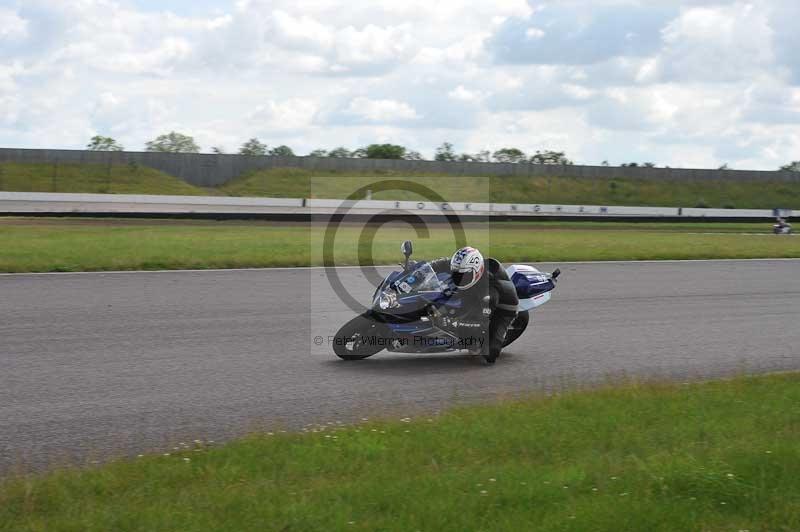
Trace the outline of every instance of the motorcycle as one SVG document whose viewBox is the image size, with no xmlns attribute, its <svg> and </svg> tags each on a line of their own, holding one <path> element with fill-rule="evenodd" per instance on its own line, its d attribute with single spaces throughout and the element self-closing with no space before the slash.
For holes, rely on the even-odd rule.
<svg viewBox="0 0 800 532">
<path fill-rule="evenodd" d="M 787 222 L 781 222 L 773 224 L 773 234 L 792 234 L 792 225 Z"/>
<path fill-rule="evenodd" d="M 455 312 L 461 308 L 463 302 L 453 284 L 449 273 L 436 273 L 427 261 L 411 262 L 412 242 L 406 241 L 400 246 L 405 259 L 402 270 L 390 273 L 374 291 L 372 308 L 343 325 L 333 338 L 333 349 L 336 355 L 345 360 L 365 359 L 383 350 L 400 353 L 438 353 L 462 350 L 479 353 L 481 346 L 471 342 L 476 339 L 462 339 L 437 326 L 434 315 Z M 506 273 L 514 285 L 519 299 L 517 315 L 507 331 L 503 347 L 508 346 L 522 335 L 529 325 L 531 311 L 549 301 L 561 270 L 557 269 L 551 273 L 544 273 L 531 266 L 514 264 L 508 267 Z"/>
</svg>

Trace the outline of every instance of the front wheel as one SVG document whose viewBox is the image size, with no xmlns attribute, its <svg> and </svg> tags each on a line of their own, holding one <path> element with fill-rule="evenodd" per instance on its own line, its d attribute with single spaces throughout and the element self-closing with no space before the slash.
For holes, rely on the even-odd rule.
<svg viewBox="0 0 800 532">
<path fill-rule="evenodd" d="M 519 311 L 516 317 L 509 327 L 506 333 L 506 337 L 503 343 L 503 347 L 508 346 L 522 335 L 526 329 L 529 323 L 529 311 Z"/>
<path fill-rule="evenodd" d="M 377 321 L 368 315 L 363 314 L 354 318 L 341 327 L 335 336 L 333 346 L 334 353 L 340 358 L 346 360 L 360 360 L 373 355 L 384 349 L 386 325 Z"/>
</svg>

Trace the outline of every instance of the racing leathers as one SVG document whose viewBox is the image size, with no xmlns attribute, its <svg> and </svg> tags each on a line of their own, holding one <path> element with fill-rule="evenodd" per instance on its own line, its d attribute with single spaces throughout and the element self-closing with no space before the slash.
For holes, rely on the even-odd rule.
<svg viewBox="0 0 800 532">
<path fill-rule="evenodd" d="M 480 353 L 487 363 L 493 363 L 500 354 L 507 331 L 517 314 L 518 299 L 514 285 L 509 279 L 501 264 L 496 259 L 488 258 L 485 261 L 485 273 L 475 285 L 467 289 L 458 289 L 462 304 L 460 310 L 436 311 L 434 318 L 438 325 L 461 339 L 473 339 L 472 344 L 481 347 Z M 450 273 L 451 258 L 444 257 L 429 262 L 436 273 Z"/>
</svg>

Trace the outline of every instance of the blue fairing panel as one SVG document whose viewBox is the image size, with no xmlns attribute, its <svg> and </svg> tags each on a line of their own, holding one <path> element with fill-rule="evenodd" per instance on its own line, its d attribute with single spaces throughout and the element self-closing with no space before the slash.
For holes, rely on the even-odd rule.
<svg viewBox="0 0 800 532">
<path fill-rule="evenodd" d="M 428 302 L 439 304 L 449 307 L 456 308 L 460 308 L 462 305 L 462 301 L 460 298 L 453 296 L 449 297 L 441 292 L 421 292 L 409 296 L 401 297 L 399 300 L 400 305 L 403 306 L 423 303 Z"/>
<path fill-rule="evenodd" d="M 430 324 L 422 322 L 416 322 L 409 324 L 399 324 L 389 323 L 387 324 L 395 333 L 412 335 L 413 334 L 420 334 L 424 332 L 428 332 L 433 330 Z"/>
<path fill-rule="evenodd" d="M 516 272 L 512 275 L 511 280 L 515 287 L 518 296 L 520 300 L 524 299 L 528 299 L 540 294 L 548 292 L 554 289 L 555 285 L 553 281 L 549 276 L 536 272 L 526 273 Z"/>
</svg>

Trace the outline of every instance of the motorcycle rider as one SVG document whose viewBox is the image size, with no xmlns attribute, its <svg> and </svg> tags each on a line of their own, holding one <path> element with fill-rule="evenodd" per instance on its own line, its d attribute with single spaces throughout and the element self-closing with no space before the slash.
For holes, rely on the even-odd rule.
<svg viewBox="0 0 800 532">
<path fill-rule="evenodd" d="M 451 258 L 443 257 L 429 262 L 436 273 L 451 273 L 453 285 L 463 302 L 460 312 L 449 310 L 450 314 L 443 314 L 437 309 L 432 309 L 432 318 L 438 326 L 451 332 L 460 339 L 472 339 L 475 345 L 481 346 L 480 354 L 485 364 L 493 364 L 499 355 L 509 327 L 517 315 L 518 299 L 515 288 L 498 260 L 491 258 L 485 260 L 479 250 L 470 247 L 463 247 L 455 252 Z"/>
</svg>

